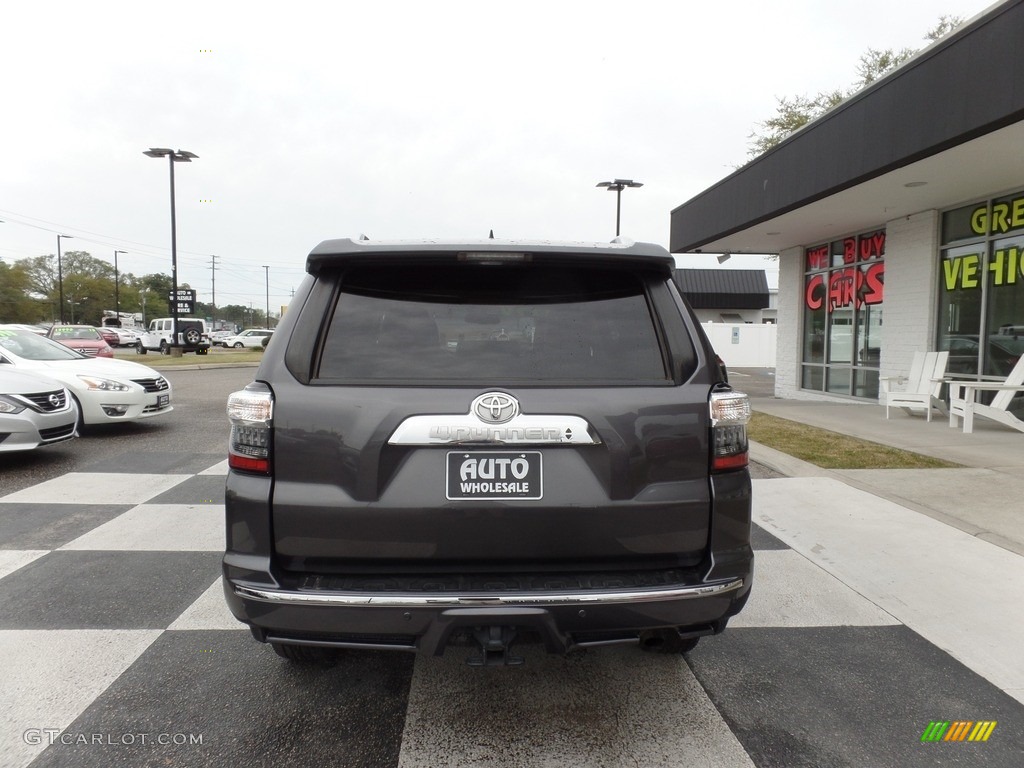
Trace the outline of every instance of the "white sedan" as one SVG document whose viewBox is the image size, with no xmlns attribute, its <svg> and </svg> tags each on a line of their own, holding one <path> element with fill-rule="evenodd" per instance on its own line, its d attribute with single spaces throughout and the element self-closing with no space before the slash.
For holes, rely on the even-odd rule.
<svg viewBox="0 0 1024 768">
<path fill-rule="evenodd" d="M 78 418 L 78 409 L 67 389 L 57 381 L 34 374 L 9 370 L 10 366 L 0 366 L 0 453 L 26 450 L 75 438 Z"/>
<path fill-rule="evenodd" d="M 0 366 L 9 365 L 14 370 L 32 373 L 52 379 L 66 386 L 79 407 L 81 424 L 97 424 L 144 419 L 172 411 L 170 384 L 160 373 L 146 366 L 120 359 L 91 358 L 50 340 L 25 331 L 0 328 Z"/>
</svg>

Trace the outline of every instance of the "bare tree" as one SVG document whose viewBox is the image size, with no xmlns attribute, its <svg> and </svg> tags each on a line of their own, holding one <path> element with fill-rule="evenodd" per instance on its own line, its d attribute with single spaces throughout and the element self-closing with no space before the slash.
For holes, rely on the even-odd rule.
<svg viewBox="0 0 1024 768">
<path fill-rule="evenodd" d="M 879 50 L 869 48 L 861 57 L 857 69 L 858 80 L 848 89 L 818 93 L 814 98 L 805 96 L 777 97 L 778 104 L 775 115 L 758 124 L 760 129 L 751 133 L 748 154 L 749 159 L 756 158 L 781 142 L 794 132 L 838 105 L 845 100 L 919 53 L 916 49 L 904 48 L 897 51 L 891 49 Z M 943 15 L 931 30 L 926 33 L 924 39 L 933 42 L 955 30 L 962 22 L 962 18 Z"/>
</svg>

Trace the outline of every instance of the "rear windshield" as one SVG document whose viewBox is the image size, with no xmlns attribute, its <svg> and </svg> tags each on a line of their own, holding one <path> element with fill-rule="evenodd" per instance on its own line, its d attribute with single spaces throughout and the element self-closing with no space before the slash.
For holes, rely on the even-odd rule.
<svg viewBox="0 0 1024 768">
<path fill-rule="evenodd" d="M 435 266 L 425 267 L 360 268 L 346 271 L 321 351 L 319 378 L 343 381 L 427 381 L 453 380 L 645 382 L 667 380 L 661 348 L 642 281 L 635 273 L 602 269 L 536 268 L 484 265 Z"/>
</svg>

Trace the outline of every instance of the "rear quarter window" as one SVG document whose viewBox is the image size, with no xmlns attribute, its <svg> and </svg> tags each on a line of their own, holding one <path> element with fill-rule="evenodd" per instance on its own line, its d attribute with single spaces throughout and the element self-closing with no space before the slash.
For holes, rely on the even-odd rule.
<svg viewBox="0 0 1024 768">
<path fill-rule="evenodd" d="M 340 283 L 320 350 L 316 379 L 341 382 L 503 381 L 625 383 L 667 381 L 665 357 L 643 278 L 631 272 L 596 268 L 435 265 L 385 269 L 358 267 L 336 276 Z"/>
</svg>

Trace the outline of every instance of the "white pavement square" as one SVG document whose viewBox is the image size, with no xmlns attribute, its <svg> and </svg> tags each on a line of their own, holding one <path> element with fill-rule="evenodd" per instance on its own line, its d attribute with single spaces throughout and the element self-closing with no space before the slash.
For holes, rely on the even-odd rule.
<svg viewBox="0 0 1024 768">
<path fill-rule="evenodd" d="M 791 550 L 765 550 L 755 552 L 754 586 L 749 600 L 743 611 L 729 622 L 729 627 L 798 627 L 899 625 L 899 621 L 853 590 L 798 552 Z"/>
<path fill-rule="evenodd" d="M 3 765 L 26 765 L 49 745 L 49 738 L 69 725 L 160 636 L 159 630 L 65 630 L 55 631 L 12 630 L 0 632 L 0 692 L 0 744 L 5 745 L 0 759 Z"/>
<path fill-rule="evenodd" d="M 169 626 L 168 630 L 238 630 L 247 631 L 246 626 L 234 618 L 227 606 L 223 590 L 222 580 L 218 578 L 202 595 Z"/>
<path fill-rule="evenodd" d="M 909 509 L 828 478 L 754 480 L 754 519 L 758 524 L 913 630 L 1018 700 L 1024 701 L 1024 665 L 1021 661 L 1020 644 L 1024 634 L 1024 612 L 1020 608 L 1020 596 L 1024 594 L 1024 558 Z"/>
<path fill-rule="evenodd" d="M 122 473 L 69 473 L 0 498 L 4 503 L 95 504 L 141 504 L 170 489 L 193 476 L 186 474 L 175 475 Z"/>
<path fill-rule="evenodd" d="M 443 657 L 417 656 L 412 681 L 399 761 L 400 768 L 453 768 L 488 765 L 516 768 L 616 767 L 621 766 L 753 766 L 751 760 L 681 656 L 640 653 L 634 648 L 605 648 L 596 653 L 562 657 L 545 655 L 541 648 L 522 648 L 526 665 L 515 669 L 470 667 L 465 663 L 469 648 L 449 648 Z"/>
<path fill-rule="evenodd" d="M 141 504 L 59 548 L 65 550 L 188 551 L 225 551 L 224 506 L 216 504 Z"/>
<path fill-rule="evenodd" d="M 36 559 L 48 553 L 48 550 L 0 550 L 0 579 L 12 573 Z"/>
</svg>

